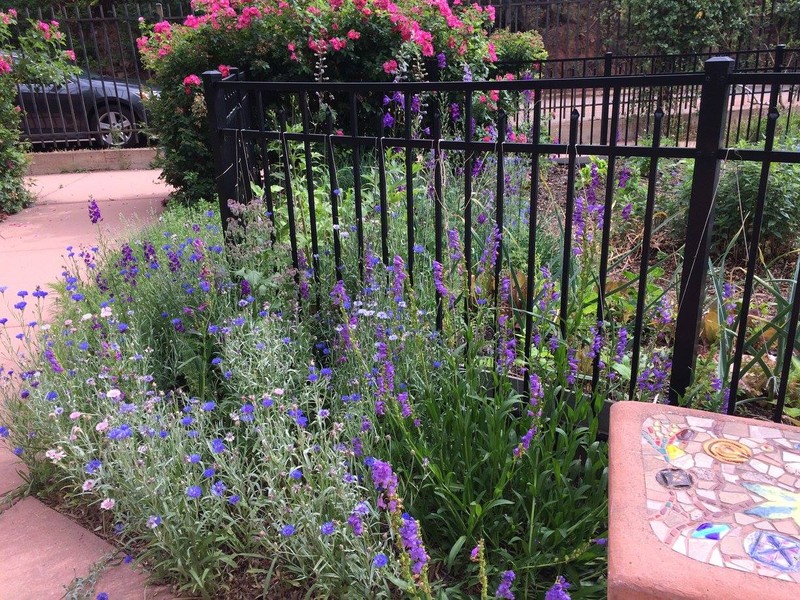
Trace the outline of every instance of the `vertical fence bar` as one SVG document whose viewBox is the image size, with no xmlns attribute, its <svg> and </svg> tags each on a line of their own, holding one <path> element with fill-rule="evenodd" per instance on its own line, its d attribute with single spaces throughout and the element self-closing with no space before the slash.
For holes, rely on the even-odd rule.
<svg viewBox="0 0 800 600">
<path fill-rule="evenodd" d="M 800 262 L 798 262 L 798 266 L 795 270 L 794 275 L 794 283 L 791 296 L 792 308 L 788 324 L 786 342 L 782 359 L 782 368 L 777 393 L 777 403 L 772 418 L 776 422 L 781 422 L 788 388 L 788 381 L 792 363 L 797 333 L 798 321 L 800 318 Z"/>
<path fill-rule="evenodd" d="M 264 190 L 264 195 L 267 211 L 267 216 L 271 224 L 270 239 L 272 244 L 276 242 L 275 220 L 271 181 L 271 170 L 269 154 L 269 148 L 266 137 L 263 135 L 265 131 L 265 109 L 263 99 L 263 93 L 259 92 L 257 96 L 258 126 L 261 133 L 260 140 L 260 144 L 262 155 L 262 165 L 263 173 L 262 182 Z M 315 277 L 317 276 L 318 264 L 315 264 Z"/>
<path fill-rule="evenodd" d="M 608 145 L 608 115 L 610 100 L 610 87 L 606 85 L 603 87 L 602 102 L 601 128 L 600 135 L 600 145 Z M 604 57 L 603 78 L 611 77 L 613 57 L 613 52 L 606 52 Z"/>
<path fill-rule="evenodd" d="M 714 214 L 714 201 L 719 174 L 719 159 L 718 154 L 724 130 L 729 87 L 728 80 L 735 61 L 726 57 L 714 57 L 705 62 L 705 78 L 701 93 L 695 161 L 688 212 L 683 264 L 673 353 L 669 397 L 670 404 L 676 404 L 690 384 L 695 363 L 700 318 L 704 300 L 708 258 Z"/>
<path fill-rule="evenodd" d="M 435 259 L 440 265 L 443 261 L 443 235 L 444 229 L 443 214 L 442 165 L 443 159 L 440 148 L 441 134 L 441 114 L 437 103 L 433 113 L 433 125 L 432 129 L 434 170 L 434 232 L 435 240 L 434 249 Z M 436 293 L 436 331 L 441 331 L 443 323 L 443 305 L 446 300 L 437 288 Z"/>
<path fill-rule="evenodd" d="M 286 136 L 287 130 L 287 120 L 285 108 L 281 108 L 278 114 L 279 118 L 280 134 L 282 150 L 282 159 L 284 175 L 284 187 L 286 198 L 288 227 L 290 239 L 290 248 L 293 268 L 297 271 L 295 277 L 296 281 L 299 285 L 299 265 L 297 235 L 297 224 L 292 184 L 292 173 L 289 156 L 289 147 L 288 140 Z"/>
<path fill-rule="evenodd" d="M 505 235 L 504 228 L 505 174 L 505 152 L 504 145 L 506 133 L 507 121 L 507 116 L 505 112 L 501 110 L 498 115 L 497 132 L 497 147 L 496 158 L 497 162 L 496 173 L 497 177 L 496 186 L 495 209 L 495 218 L 499 236 L 497 244 L 497 259 L 495 263 L 494 278 L 494 294 L 495 306 L 497 306 L 497 300 L 499 291 L 500 275 L 502 268 Z"/>
<path fill-rule="evenodd" d="M 412 149 L 410 145 L 412 130 L 411 129 L 411 102 L 412 98 L 410 92 L 405 92 L 404 98 L 405 138 L 406 143 L 405 154 L 406 195 L 407 243 L 407 267 L 409 279 L 409 284 L 413 289 L 414 281 L 414 246 L 415 242 L 414 219 L 413 174 L 413 156 Z"/>
<path fill-rule="evenodd" d="M 203 72 L 202 77 L 207 108 L 207 114 L 209 133 L 213 156 L 217 192 L 223 231 L 227 231 L 228 222 L 233 216 L 228 201 L 236 197 L 236 175 L 234 164 L 233 140 L 220 130 L 225 111 L 224 92 L 221 87 L 222 75 L 218 70 Z"/>
<path fill-rule="evenodd" d="M 633 339 L 631 365 L 631 371 L 628 396 L 630 400 L 634 399 L 638 376 L 640 353 L 640 348 L 642 336 L 647 286 L 647 277 L 650 258 L 650 247 L 652 234 L 656 187 L 658 158 L 654 155 L 650 160 L 648 175 L 648 184 L 644 220 L 644 226 L 639 271 L 639 277 Z M 661 137 L 661 129 L 664 113 L 659 103 L 654 116 L 652 148 L 657 151 L 660 145 Z"/>
<path fill-rule="evenodd" d="M 535 284 L 535 268 L 538 215 L 538 190 L 539 184 L 540 154 L 538 150 L 531 155 L 531 184 L 529 210 L 527 261 L 527 279 L 525 283 L 525 325 L 524 354 L 526 361 L 530 359 L 533 335 L 533 308 Z M 541 105 L 540 88 L 536 87 L 533 92 L 534 105 L 533 122 L 531 138 L 532 143 L 539 144 L 541 135 Z M 525 382 L 528 387 L 530 379 L 526 376 Z"/>
<path fill-rule="evenodd" d="M 357 101 L 355 93 L 350 94 L 350 105 L 351 135 L 353 144 L 352 153 L 352 165 L 354 189 L 355 215 L 356 221 L 358 273 L 361 282 L 364 282 L 364 240 L 362 198 L 361 163 L 361 143 L 359 139 L 358 128 L 358 118 Z"/>
<path fill-rule="evenodd" d="M 596 319 L 597 335 L 604 336 L 605 326 L 605 311 L 607 278 L 610 244 L 610 230 L 612 214 L 613 199 L 616 187 L 615 172 L 617 153 L 616 131 L 619 125 L 620 88 L 615 86 L 611 123 L 611 132 L 614 136 L 610 143 L 607 166 L 606 186 L 604 200 L 602 234 L 601 251 L 599 268 L 598 295 L 596 311 Z M 592 380 L 592 390 L 596 389 L 600 375 L 600 351 L 593 357 Z"/>
<path fill-rule="evenodd" d="M 780 93 L 780 84 L 775 82 L 771 85 L 766 127 L 766 134 L 764 146 L 765 156 L 762 162 L 759 183 L 753 215 L 752 231 L 750 237 L 747 267 L 742 297 L 729 392 L 729 401 L 727 407 L 728 414 L 734 414 L 735 410 L 741 368 L 747 334 L 747 324 L 755 276 L 756 262 L 759 252 L 760 237 L 762 228 L 771 161 L 770 153 L 773 149 L 777 123 L 779 115 L 777 107 Z M 782 69 L 782 51 L 778 56 L 781 60 L 776 59 L 774 71 L 779 73 Z"/>
<path fill-rule="evenodd" d="M 340 229 L 338 209 L 338 201 L 340 192 L 337 175 L 333 142 L 333 117 L 329 108 L 326 115 L 326 136 L 327 142 L 326 147 L 330 184 L 331 213 L 333 230 L 332 234 L 334 247 L 334 259 L 335 265 L 336 281 L 341 281 L 343 278 L 341 258 L 341 248 Z"/>
<path fill-rule="evenodd" d="M 472 271 L 472 175 L 474 157 L 471 147 L 473 133 L 472 128 L 473 109 L 472 104 L 472 91 L 466 91 L 464 98 L 464 138 L 465 142 L 464 173 L 464 249 L 468 292 L 464 301 L 465 318 L 468 322 L 470 311 L 470 304 L 473 292 Z"/>
<path fill-rule="evenodd" d="M 302 120 L 305 166 L 307 198 L 307 203 L 309 214 L 309 222 L 311 241 L 312 259 L 311 263 L 314 271 L 314 278 L 318 282 L 319 264 L 319 257 L 318 234 L 316 218 L 316 206 L 313 163 L 313 156 L 309 137 L 311 133 L 309 100 L 307 91 L 300 91 L 300 104 L 302 116 Z"/>
<path fill-rule="evenodd" d="M 388 235 L 388 209 L 387 186 L 385 159 L 384 135 L 385 129 L 383 122 L 383 116 L 380 111 L 377 111 L 377 122 L 376 124 L 378 133 L 377 146 L 377 157 L 379 181 L 380 215 L 381 241 L 381 254 L 384 265 L 388 267 L 389 263 Z"/>
<path fill-rule="evenodd" d="M 580 114 L 573 108 L 570 119 L 567 180 L 563 249 L 560 297 L 559 323 L 562 340 L 567 338 L 567 318 L 569 294 L 570 265 L 572 256 L 572 238 L 575 190 L 577 151 L 577 138 Z"/>
</svg>

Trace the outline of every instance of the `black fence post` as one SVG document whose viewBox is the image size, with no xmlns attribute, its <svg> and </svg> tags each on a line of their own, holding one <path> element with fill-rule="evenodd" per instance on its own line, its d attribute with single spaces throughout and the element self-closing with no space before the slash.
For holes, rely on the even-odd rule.
<svg viewBox="0 0 800 600">
<path fill-rule="evenodd" d="M 700 321 L 704 302 L 710 243 L 714 219 L 715 197 L 719 174 L 719 152 L 725 124 L 729 91 L 729 76 L 732 72 L 735 61 L 728 57 L 715 57 L 705 61 L 705 79 L 702 87 L 699 107 L 696 152 L 688 211 L 683 264 L 678 302 L 678 311 L 673 349 L 669 399 L 670 404 L 676 404 L 691 383 L 695 363 Z"/>
<path fill-rule="evenodd" d="M 600 137 L 600 141 L 601 145 L 609 145 L 608 128 L 610 97 L 610 86 L 604 83 L 602 98 L 602 109 Z M 604 58 L 603 77 L 610 77 L 612 73 L 613 52 L 606 52 Z M 615 136 L 617 132 L 613 132 Z"/>
<path fill-rule="evenodd" d="M 224 110 L 224 93 L 218 84 L 224 79 L 219 71 L 214 70 L 203 72 L 202 77 L 207 110 L 209 138 L 213 154 L 214 170 L 223 231 L 227 231 L 229 219 L 234 218 L 228 200 L 236 198 L 236 180 L 235 157 L 233 146 L 234 140 L 219 131 L 223 119 L 221 114 Z"/>
</svg>

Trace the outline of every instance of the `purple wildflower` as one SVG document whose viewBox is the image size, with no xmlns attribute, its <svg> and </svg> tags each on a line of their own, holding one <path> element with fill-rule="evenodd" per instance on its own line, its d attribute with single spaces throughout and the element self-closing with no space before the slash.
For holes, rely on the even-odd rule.
<svg viewBox="0 0 800 600">
<path fill-rule="evenodd" d="M 88 201 L 88 211 L 90 220 L 92 224 L 96 224 L 100 221 L 102 221 L 101 213 L 98 205 L 95 199 L 91 198 Z"/>
<path fill-rule="evenodd" d="M 436 261 L 433 261 L 433 279 L 436 290 L 441 296 L 441 297 L 445 298 L 449 296 L 449 293 L 443 282 L 443 268 L 442 264 Z"/>
<path fill-rule="evenodd" d="M 623 359 L 627 345 L 628 337 L 628 331 L 623 327 L 618 330 L 618 341 L 616 347 L 616 353 L 615 351 L 614 362 L 621 363 Z"/>
<path fill-rule="evenodd" d="M 495 593 L 495 598 L 501 598 L 510 600 L 514 600 L 515 596 L 511 590 L 511 586 L 516 577 L 513 570 L 506 570 L 501 575 L 501 581 Z"/>
<path fill-rule="evenodd" d="M 340 307 L 346 310 L 349 310 L 351 306 L 351 301 L 345 290 L 343 280 L 338 280 L 330 293 L 330 296 L 335 306 Z"/>
<path fill-rule="evenodd" d="M 570 600 L 570 596 L 566 590 L 570 588 L 571 584 L 567 582 L 563 576 L 559 576 L 553 586 L 545 593 L 545 600 Z"/>
<path fill-rule="evenodd" d="M 420 535 L 418 522 L 407 513 L 403 513 L 402 518 L 402 522 L 399 531 L 404 549 L 406 550 L 411 561 L 411 570 L 414 574 L 419 575 L 430 558 L 425 549 Z"/>
</svg>

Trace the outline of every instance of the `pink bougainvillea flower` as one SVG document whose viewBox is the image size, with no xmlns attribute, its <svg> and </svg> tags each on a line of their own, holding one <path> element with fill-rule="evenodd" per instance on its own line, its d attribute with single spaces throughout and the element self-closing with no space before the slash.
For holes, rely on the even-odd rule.
<svg viewBox="0 0 800 600">
<path fill-rule="evenodd" d="M 193 87 L 197 87 L 201 86 L 202 82 L 199 76 L 195 74 L 191 74 L 184 78 L 183 82 L 184 88 L 186 94 L 190 94 Z"/>
<path fill-rule="evenodd" d="M 76 56 L 74 51 L 72 50 L 66 50 L 65 49 L 64 54 L 68 60 L 72 61 L 76 61 Z"/>
<path fill-rule="evenodd" d="M 385 73 L 389 74 L 393 74 L 397 72 L 398 68 L 398 64 L 396 60 L 391 59 L 383 63 L 383 69 Z"/>
</svg>

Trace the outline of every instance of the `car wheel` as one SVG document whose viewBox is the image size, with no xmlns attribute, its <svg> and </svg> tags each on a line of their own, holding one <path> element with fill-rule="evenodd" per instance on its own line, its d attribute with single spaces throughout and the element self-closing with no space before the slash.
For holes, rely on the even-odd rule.
<svg viewBox="0 0 800 600">
<path fill-rule="evenodd" d="M 122 106 L 103 106 L 98 108 L 98 112 L 95 120 L 96 140 L 99 145 L 104 148 L 124 148 L 136 146 L 138 142 L 138 136 L 135 130 L 135 119 L 129 108 Z"/>
</svg>

